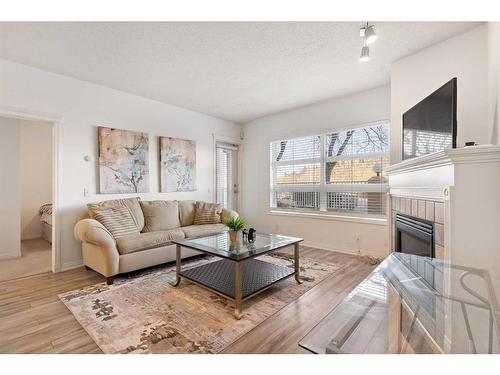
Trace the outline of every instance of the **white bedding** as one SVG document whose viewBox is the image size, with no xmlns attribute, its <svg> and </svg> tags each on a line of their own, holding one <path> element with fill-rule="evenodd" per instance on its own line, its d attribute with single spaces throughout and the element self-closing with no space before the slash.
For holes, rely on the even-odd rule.
<svg viewBox="0 0 500 375">
<path fill-rule="evenodd" d="M 50 225 L 52 225 L 52 214 L 42 213 L 40 216 L 40 221 Z"/>
</svg>

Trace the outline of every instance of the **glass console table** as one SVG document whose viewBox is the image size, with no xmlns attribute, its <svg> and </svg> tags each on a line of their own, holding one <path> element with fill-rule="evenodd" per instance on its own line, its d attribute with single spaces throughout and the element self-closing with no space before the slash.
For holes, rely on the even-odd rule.
<svg viewBox="0 0 500 375">
<path fill-rule="evenodd" d="M 299 342 L 300 346 L 314 353 L 500 353 L 500 331 L 499 320 L 500 314 L 492 282 L 488 272 L 483 270 L 451 265 L 435 259 L 400 253 L 392 253 L 361 283 L 314 328 Z"/>
</svg>

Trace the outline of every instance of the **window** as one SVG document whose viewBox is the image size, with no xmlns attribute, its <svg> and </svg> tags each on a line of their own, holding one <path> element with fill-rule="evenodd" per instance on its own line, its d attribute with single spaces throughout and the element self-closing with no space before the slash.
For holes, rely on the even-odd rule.
<svg viewBox="0 0 500 375">
<path fill-rule="evenodd" d="M 270 204 L 272 208 L 284 210 L 295 210 L 340 213 L 359 215 L 386 215 L 386 194 L 388 186 L 384 168 L 388 166 L 389 148 L 389 121 L 380 121 L 367 126 L 306 137 L 271 142 L 270 147 L 271 166 L 270 171 L 271 191 Z"/>
</svg>

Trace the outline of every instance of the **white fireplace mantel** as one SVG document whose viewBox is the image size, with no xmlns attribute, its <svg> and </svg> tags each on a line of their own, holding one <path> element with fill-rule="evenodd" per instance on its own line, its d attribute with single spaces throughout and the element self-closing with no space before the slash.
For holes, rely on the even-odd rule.
<svg viewBox="0 0 500 375">
<path fill-rule="evenodd" d="M 399 163 L 390 166 L 385 170 L 391 175 L 414 171 L 425 170 L 431 168 L 437 168 L 456 164 L 465 163 L 500 162 L 500 146 L 494 145 L 483 145 L 481 146 L 473 146 L 456 149 L 447 149 L 442 151 L 403 161 Z"/>
<path fill-rule="evenodd" d="M 500 166 L 500 146 L 492 145 L 483 146 L 474 146 L 457 149 L 449 149 L 423 156 L 407 160 L 391 166 L 386 169 L 389 177 L 390 195 L 413 197 L 419 199 L 446 200 L 449 194 L 449 187 L 455 186 L 457 175 L 462 180 L 460 184 L 475 183 L 475 180 L 467 181 L 467 173 L 474 175 L 483 173 L 487 180 L 492 163 Z"/>
</svg>

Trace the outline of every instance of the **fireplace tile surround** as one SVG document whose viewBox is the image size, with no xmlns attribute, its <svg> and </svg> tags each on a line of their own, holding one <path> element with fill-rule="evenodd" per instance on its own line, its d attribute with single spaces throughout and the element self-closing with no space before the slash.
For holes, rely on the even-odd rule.
<svg viewBox="0 0 500 375">
<path fill-rule="evenodd" d="M 432 222 L 434 225 L 434 237 L 435 245 L 434 247 L 435 257 L 439 259 L 444 259 L 444 202 L 424 199 L 417 199 L 410 197 L 391 195 L 391 209 L 392 213 L 391 218 L 391 250 L 395 250 L 395 240 L 394 236 L 395 230 L 395 217 L 397 213 L 399 213 L 411 216 Z"/>
</svg>

